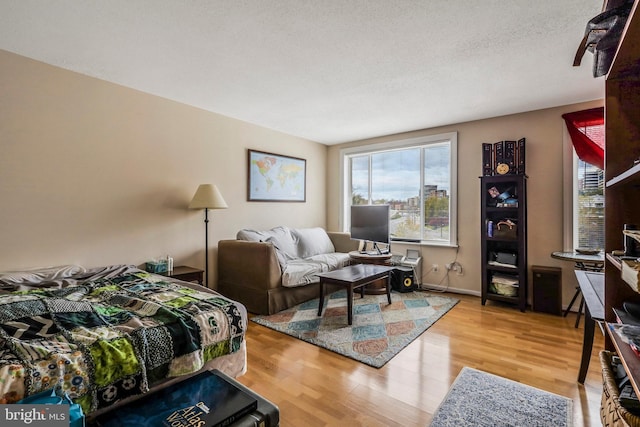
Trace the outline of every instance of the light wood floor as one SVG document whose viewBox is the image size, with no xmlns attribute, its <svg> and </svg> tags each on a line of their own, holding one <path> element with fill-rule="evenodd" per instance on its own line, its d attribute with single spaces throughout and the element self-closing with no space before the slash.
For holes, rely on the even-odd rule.
<svg viewBox="0 0 640 427">
<path fill-rule="evenodd" d="M 597 328 L 589 371 L 584 386 L 577 383 L 582 345 L 583 320 L 578 329 L 573 328 L 577 314 L 571 313 L 567 318 L 529 311 L 523 313 L 511 306 L 489 301 L 483 307 L 478 297 L 445 293 L 461 300 L 456 306 L 418 338 L 380 369 L 374 368 L 250 322 L 247 335 L 248 369 L 238 380 L 280 407 L 281 427 L 320 426 L 426 426 L 453 381 L 465 365 L 571 398 L 574 403 L 574 426 L 600 426 L 599 412 L 602 384 L 598 354 L 604 345 L 603 336 Z"/>
</svg>

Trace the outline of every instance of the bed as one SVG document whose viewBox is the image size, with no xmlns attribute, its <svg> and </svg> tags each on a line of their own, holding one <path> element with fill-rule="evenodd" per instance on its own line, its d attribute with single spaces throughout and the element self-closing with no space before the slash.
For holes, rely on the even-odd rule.
<svg viewBox="0 0 640 427">
<path fill-rule="evenodd" d="M 74 401 L 81 405 L 85 414 L 97 414 L 131 400 L 155 387 L 161 387 L 204 369 L 218 369 L 234 378 L 246 372 L 246 342 L 247 312 L 243 305 L 202 286 L 148 273 L 133 266 L 110 266 L 87 270 L 76 265 L 22 272 L 0 273 L 0 403 L 14 403 L 24 397 L 61 385 Z"/>
</svg>

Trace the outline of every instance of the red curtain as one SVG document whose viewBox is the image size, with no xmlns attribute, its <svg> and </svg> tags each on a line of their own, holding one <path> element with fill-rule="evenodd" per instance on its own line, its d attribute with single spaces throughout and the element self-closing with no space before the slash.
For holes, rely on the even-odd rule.
<svg viewBox="0 0 640 427">
<path fill-rule="evenodd" d="M 579 158 L 585 162 L 604 169 L 604 149 L 605 145 L 604 118 L 604 107 L 601 107 L 592 109 L 579 111 L 565 114 L 562 116 L 565 121 L 568 130 L 575 150 Z"/>
</svg>

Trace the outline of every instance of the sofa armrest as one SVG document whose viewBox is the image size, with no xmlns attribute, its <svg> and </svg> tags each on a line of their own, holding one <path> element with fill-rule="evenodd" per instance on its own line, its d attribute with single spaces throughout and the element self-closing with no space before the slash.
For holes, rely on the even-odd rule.
<svg viewBox="0 0 640 427">
<path fill-rule="evenodd" d="M 218 287 L 231 286 L 240 286 L 251 289 L 260 290 L 266 290 L 280 287 L 282 273 L 273 243 L 236 240 L 220 240 L 218 244 Z"/>
<path fill-rule="evenodd" d="M 327 233 L 333 244 L 335 248 L 336 252 L 347 253 L 352 251 L 356 251 L 360 249 L 361 241 L 359 240 L 352 240 L 349 232 L 327 232 Z"/>
</svg>

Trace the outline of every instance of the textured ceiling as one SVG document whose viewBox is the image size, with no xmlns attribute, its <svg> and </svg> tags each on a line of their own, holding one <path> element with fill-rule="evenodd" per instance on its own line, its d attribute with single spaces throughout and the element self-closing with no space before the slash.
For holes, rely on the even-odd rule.
<svg viewBox="0 0 640 427">
<path fill-rule="evenodd" d="M 597 99 L 604 96 L 604 81 L 591 75 L 592 57 L 588 52 L 579 68 L 571 65 L 587 21 L 602 10 L 602 0 L 429 0 L 415 1 L 371 0 L 142 0 L 76 1 L 4 0 L 0 2 L 0 49 L 259 125 L 327 144 L 337 143 Z"/>
</svg>

